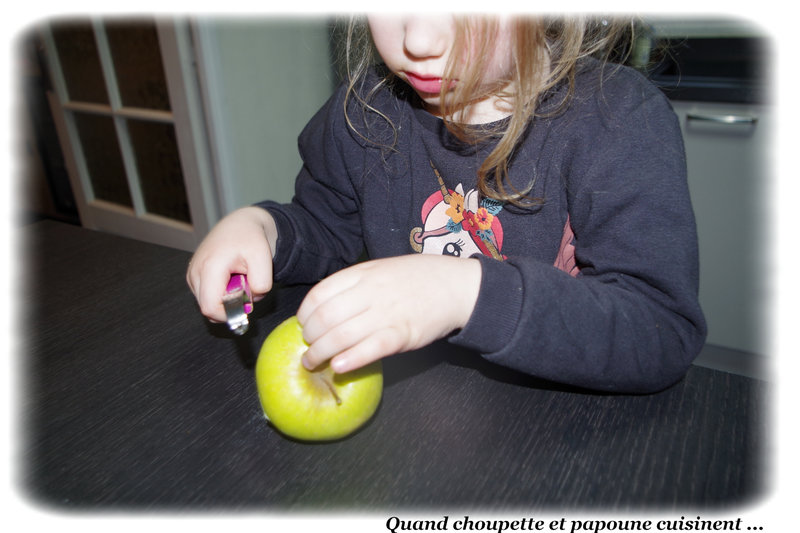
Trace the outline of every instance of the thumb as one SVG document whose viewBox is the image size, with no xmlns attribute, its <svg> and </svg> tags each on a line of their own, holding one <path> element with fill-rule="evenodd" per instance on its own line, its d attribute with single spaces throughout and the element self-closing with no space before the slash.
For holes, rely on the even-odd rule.
<svg viewBox="0 0 800 533">
<path fill-rule="evenodd" d="M 250 258 L 246 262 L 247 266 L 247 270 L 246 274 L 249 286 L 254 298 L 259 299 L 271 290 L 273 285 L 273 270 L 271 256 L 268 248 L 265 253 L 262 253 Z"/>
</svg>

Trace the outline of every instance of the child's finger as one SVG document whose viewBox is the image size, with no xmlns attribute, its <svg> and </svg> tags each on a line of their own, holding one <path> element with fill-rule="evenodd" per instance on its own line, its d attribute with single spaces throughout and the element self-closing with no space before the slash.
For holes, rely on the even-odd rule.
<svg viewBox="0 0 800 533">
<path fill-rule="evenodd" d="M 311 343 L 302 360 L 304 366 L 310 370 L 315 369 L 329 359 L 351 348 L 372 333 L 371 329 L 365 325 L 366 316 L 359 315 L 343 322 L 325 332 Z"/>
<path fill-rule="evenodd" d="M 303 328 L 303 337 L 311 345 L 336 328 L 341 327 L 347 322 L 361 315 L 369 308 L 371 303 L 370 295 L 366 295 L 355 286 L 335 294 L 330 298 L 313 308 L 312 312 L 306 316 L 298 312 L 298 318 Z"/>
<path fill-rule="evenodd" d="M 359 312 L 357 298 L 345 297 L 347 292 L 356 287 L 358 278 L 350 269 L 345 269 L 317 283 L 306 295 L 296 313 L 297 319 L 303 327 L 304 337 L 307 342 L 312 342 L 322 334 L 347 318 Z"/>
<path fill-rule="evenodd" d="M 384 328 L 371 334 L 350 348 L 336 355 L 330 362 L 332 369 L 337 373 L 345 373 L 365 366 L 384 357 L 402 352 L 405 345 L 405 340 L 399 329 L 392 328 Z"/>
<path fill-rule="evenodd" d="M 225 311 L 222 301 L 222 297 L 228 282 L 230 278 L 230 274 L 224 271 L 217 272 L 209 272 L 202 276 L 198 286 L 197 298 L 201 313 L 207 318 L 213 322 L 225 322 L 227 317 Z"/>
<path fill-rule="evenodd" d="M 247 276 L 249 286 L 255 298 L 259 299 L 269 292 L 272 288 L 273 280 L 272 263 L 268 248 L 245 260 L 246 266 L 243 268 L 244 272 L 240 272 Z"/>
</svg>

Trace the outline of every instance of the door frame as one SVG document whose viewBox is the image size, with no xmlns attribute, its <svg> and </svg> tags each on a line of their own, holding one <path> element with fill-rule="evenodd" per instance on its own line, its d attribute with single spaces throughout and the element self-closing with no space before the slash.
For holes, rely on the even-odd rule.
<svg viewBox="0 0 800 533">
<path fill-rule="evenodd" d="M 110 105 L 69 101 L 53 38 L 48 28 L 41 30 L 52 87 L 48 97 L 82 225 L 86 227 L 185 250 L 193 250 L 219 217 L 220 207 L 215 189 L 215 177 L 209 155 L 209 139 L 195 64 L 190 27 L 187 20 L 175 18 L 156 18 L 156 26 L 170 101 L 170 112 L 123 107 L 118 100 L 112 74 L 113 64 L 104 33 L 102 17 L 91 18 L 107 86 L 110 90 Z M 139 189 L 133 159 L 122 122 L 130 118 L 151 121 L 173 123 L 191 218 L 191 224 L 147 212 Z M 133 203 L 133 208 L 94 198 L 71 111 L 97 113 L 114 118 Z"/>
</svg>

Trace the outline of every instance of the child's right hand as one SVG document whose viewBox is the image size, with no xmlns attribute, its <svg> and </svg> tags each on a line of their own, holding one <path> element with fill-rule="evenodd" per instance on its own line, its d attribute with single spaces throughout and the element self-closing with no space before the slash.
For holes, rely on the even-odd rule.
<svg viewBox="0 0 800 533">
<path fill-rule="evenodd" d="M 274 220 L 267 210 L 257 207 L 244 207 L 232 212 L 221 220 L 209 233 L 197 248 L 189 264 L 186 278 L 189 286 L 198 301 L 201 313 L 213 322 L 224 322 L 226 318 L 222 298 L 232 273 L 246 274 L 255 301 L 261 299 L 272 287 L 272 259 L 274 255 L 277 238 L 277 231 Z"/>
</svg>

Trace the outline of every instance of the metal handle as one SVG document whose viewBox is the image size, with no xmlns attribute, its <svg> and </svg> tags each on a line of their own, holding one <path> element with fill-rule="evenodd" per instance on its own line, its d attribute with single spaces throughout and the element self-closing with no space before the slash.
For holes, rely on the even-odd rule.
<svg viewBox="0 0 800 533">
<path fill-rule="evenodd" d="M 687 116 L 687 120 L 692 120 L 717 123 L 717 124 L 736 125 L 754 125 L 757 121 L 757 117 L 741 115 L 722 114 L 724 115 L 709 114 L 689 113 Z"/>
</svg>

